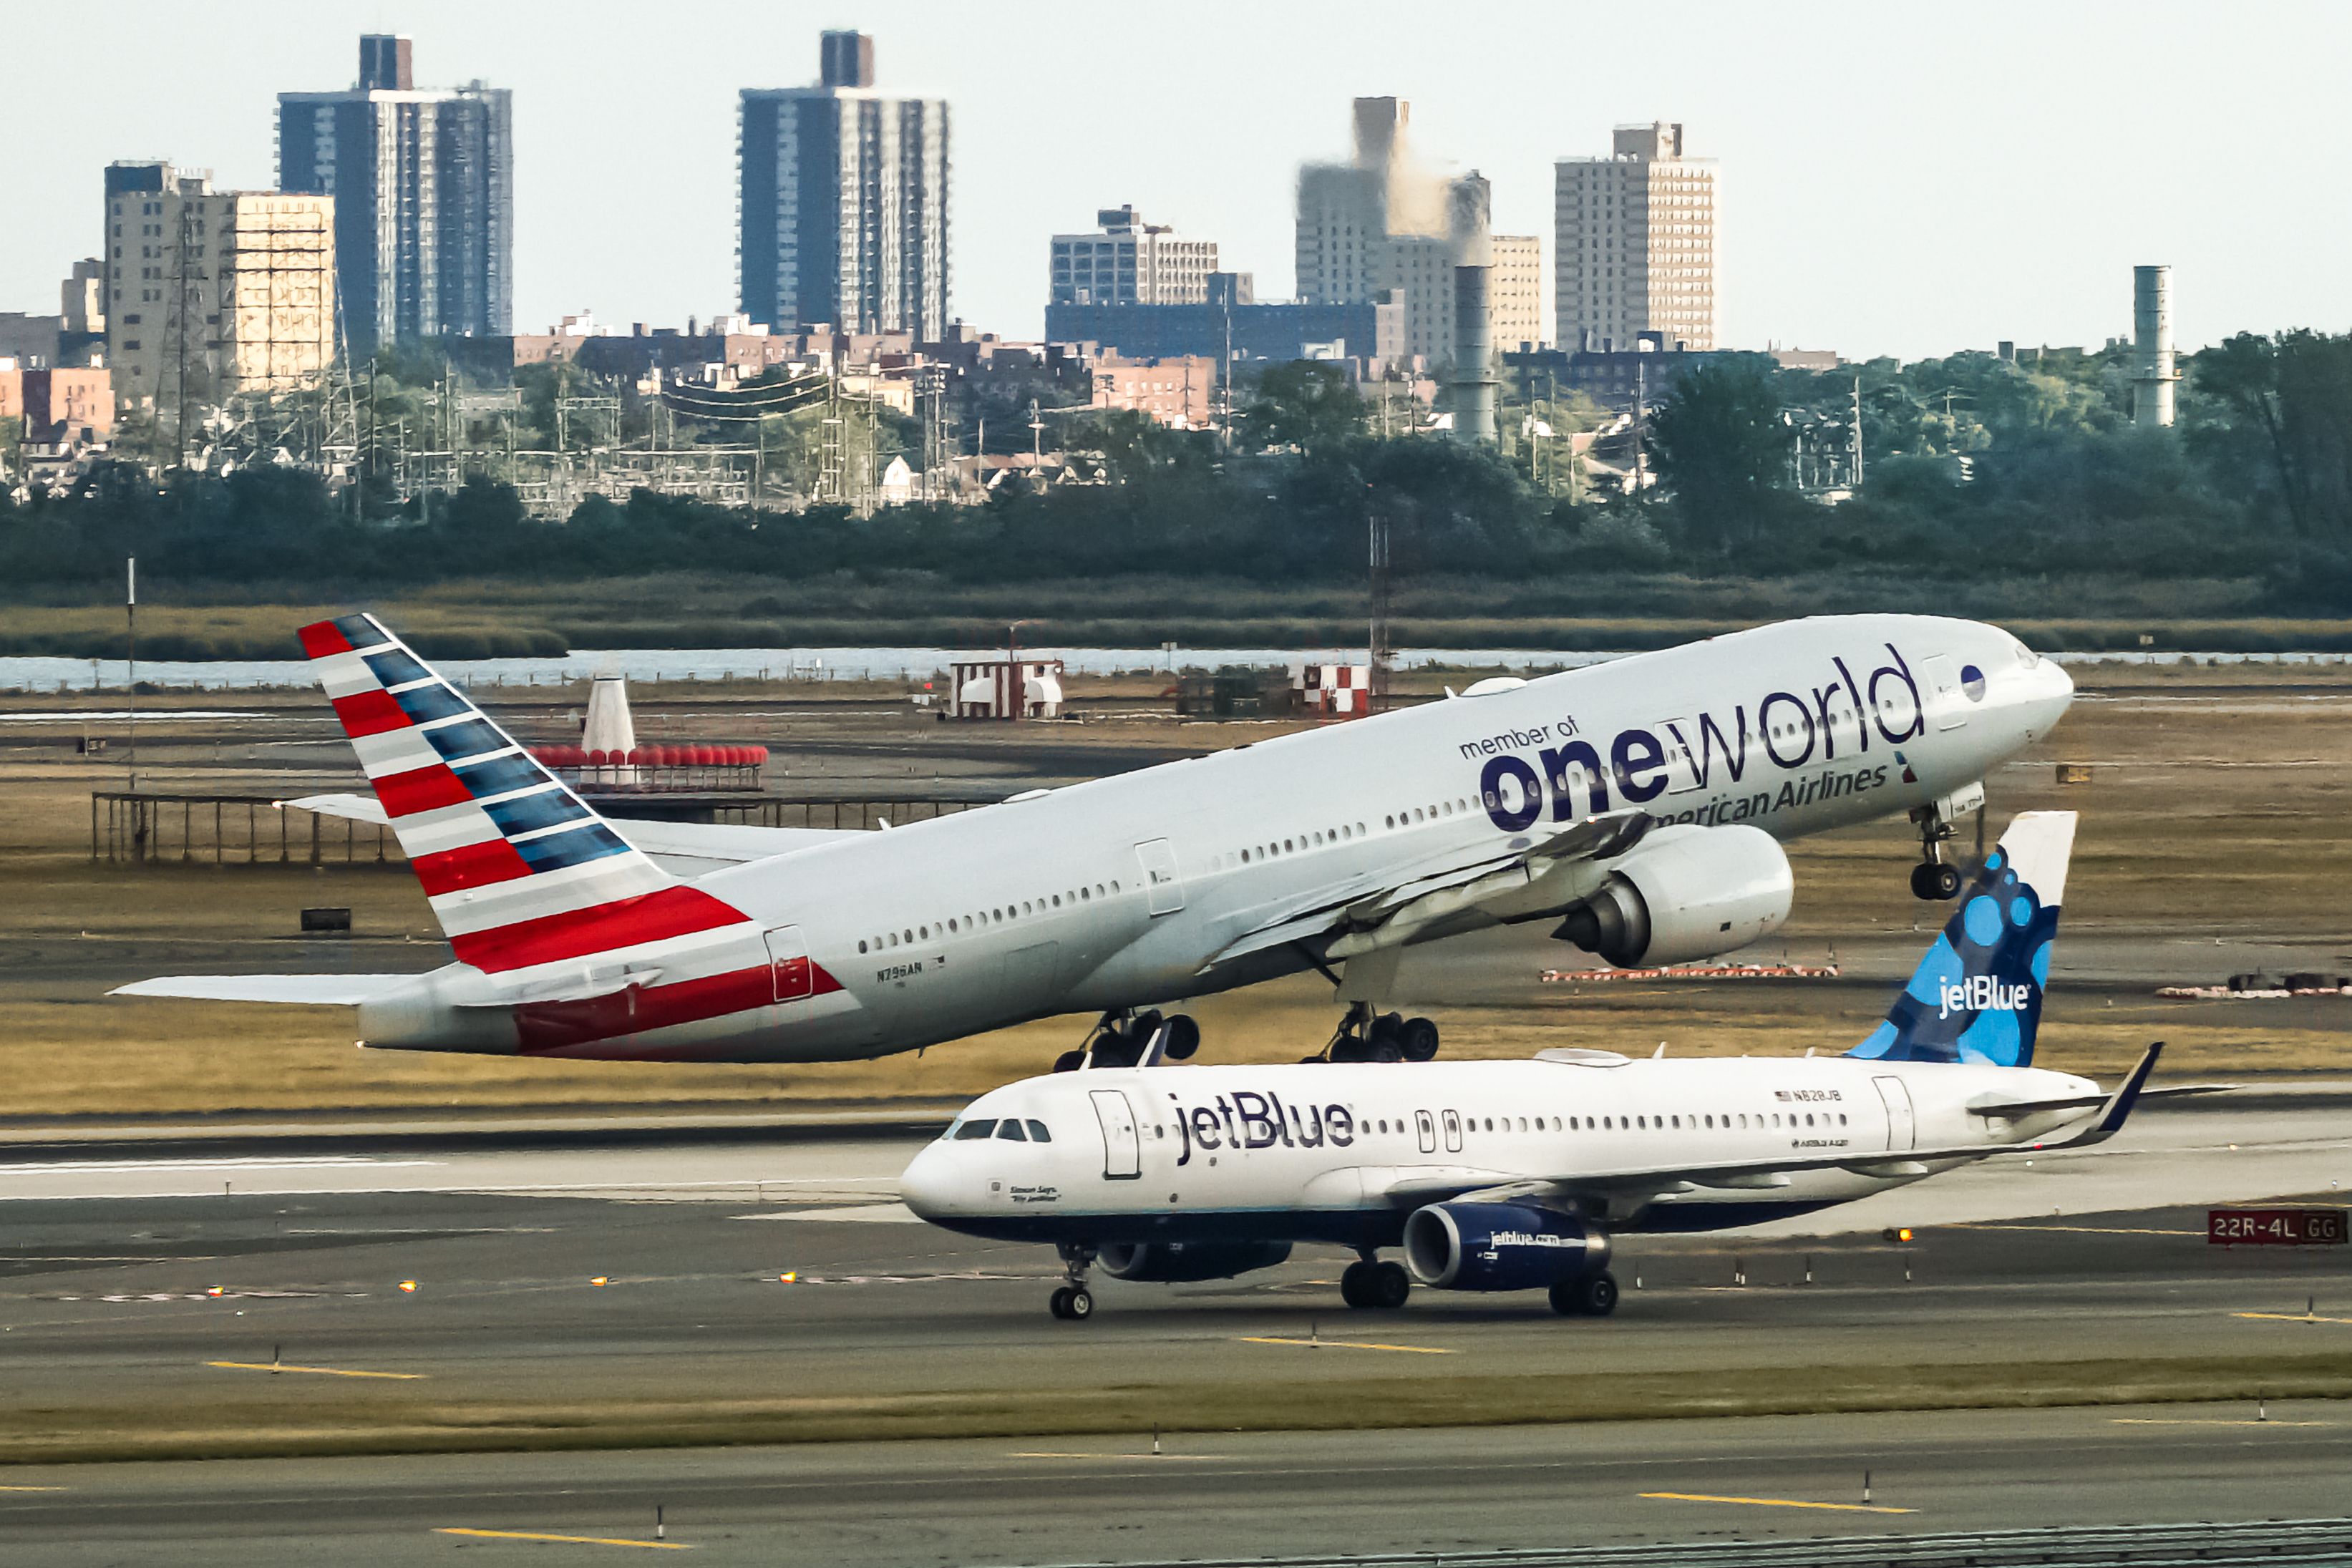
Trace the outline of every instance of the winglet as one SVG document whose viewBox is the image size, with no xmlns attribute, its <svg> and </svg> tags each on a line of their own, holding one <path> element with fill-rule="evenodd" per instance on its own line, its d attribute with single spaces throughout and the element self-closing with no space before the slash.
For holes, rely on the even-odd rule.
<svg viewBox="0 0 2352 1568">
<path fill-rule="evenodd" d="M 2094 1124 L 2076 1136 L 2056 1145 L 2036 1145 L 2042 1148 L 2084 1146 L 2106 1141 L 2122 1129 L 2157 1064 L 2165 1042 L 2159 1040 L 2152 1043 L 2134 1070 L 2108 1098 Z"/>
</svg>

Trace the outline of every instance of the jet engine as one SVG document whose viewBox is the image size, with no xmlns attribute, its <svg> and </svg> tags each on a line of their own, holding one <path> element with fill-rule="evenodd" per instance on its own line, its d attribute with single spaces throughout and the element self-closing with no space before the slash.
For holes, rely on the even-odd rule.
<svg viewBox="0 0 2352 1568">
<path fill-rule="evenodd" d="M 1545 1288 L 1601 1271 L 1610 1256 L 1610 1239 L 1570 1215 L 1521 1204 L 1453 1202 L 1425 1206 L 1408 1216 L 1402 1239 L 1406 1263 L 1418 1282 L 1433 1288 L 1484 1291 Z"/>
<path fill-rule="evenodd" d="M 1156 1282 L 1193 1282 L 1234 1277 L 1248 1271 L 1276 1266 L 1288 1259 L 1292 1246 L 1287 1242 L 1154 1242 L 1113 1244 L 1100 1248 L 1097 1260 L 1104 1271 L 1120 1280 Z"/>
<path fill-rule="evenodd" d="M 1553 934 L 1619 967 L 1667 964 L 1713 956 L 1741 947 L 1780 925 L 1790 911 L 1793 889 L 1790 868 L 1778 841 L 1756 827 L 1682 825 L 1655 830 L 1618 861 L 1603 886 L 1570 912 Z"/>
</svg>

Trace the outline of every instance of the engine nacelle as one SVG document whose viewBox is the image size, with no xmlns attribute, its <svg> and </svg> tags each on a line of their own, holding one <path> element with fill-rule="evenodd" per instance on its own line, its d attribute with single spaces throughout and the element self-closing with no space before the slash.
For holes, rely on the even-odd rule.
<svg viewBox="0 0 2352 1568">
<path fill-rule="evenodd" d="M 1706 827 L 1686 824 L 1655 830 L 1617 862 L 1606 883 L 1570 913 L 1553 934 L 1622 967 L 1666 964 L 1714 956 L 1741 947 L 1777 928 L 1790 913 L 1794 885 L 1789 863 L 1778 841 L 1758 828 L 1743 825 Z"/>
<path fill-rule="evenodd" d="M 1286 1260 L 1292 1249 L 1289 1242 L 1155 1242 L 1115 1244 L 1100 1248 L 1097 1260 L 1105 1272 L 1121 1280 L 1157 1282 L 1192 1282 L 1229 1278 L 1249 1271 L 1276 1266 Z"/>
<path fill-rule="evenodd" d="M 1607 1265 L 1610 1239 L 1571 1216 L 1521 1204 L 1454 1202 L 1423 1207 L 1407 1217 L 1402 1245 L 1408 1268 L 1420 1283 L 1433 1288 L 1485 1291 L 1544 1288 L 1600 1270 Z"/>
</svg>

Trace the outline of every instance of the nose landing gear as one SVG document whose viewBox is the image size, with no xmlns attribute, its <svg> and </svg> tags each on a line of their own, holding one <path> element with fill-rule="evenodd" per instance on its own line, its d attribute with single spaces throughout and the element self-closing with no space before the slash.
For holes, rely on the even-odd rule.
<svg viewBox="0 0 2352 1568">
<path fill-rule="evenodd" d="M 1079 1244 L 1062 1243 L 1058 1249 L 1064 1263 L 1068 1282 L 1054 1291 L 1049 1298 L 1049 1310 L 1053 1317 L 1061 1321 L 1082 1322 L 1089 1319 L 1095 1309 L 1095 1302 L 1087 1282 L 1087 1272 L 1096 1259 L 1096 1249 Z"/>
<path fill-rule="evenodd" d="M 1957 829 L 1936 806 L 1915 807 L 1908 815 L 1920 831 L 1923 861 L 1912 869 L 1909 884 L 1914 896 L 1923 901 L 1942 902 L 1957 897 L 1964 883 L 1960 868 L 1945 858 L 1947 845 L 1957 836 Z"/>
</svg>

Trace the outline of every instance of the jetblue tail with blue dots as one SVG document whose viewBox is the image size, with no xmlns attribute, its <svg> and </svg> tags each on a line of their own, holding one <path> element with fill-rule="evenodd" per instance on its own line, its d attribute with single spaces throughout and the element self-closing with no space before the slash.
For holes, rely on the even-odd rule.
<svg viewBox="0 0 2352 1568">
<path fill-rule="evenodd" d="M 1960 898 L 1949 921 L 1932 945 L 1883 1023 L 1849 1055 L 1894 1061 L 1941 1061 L 2021 1067 L 2031 1065 L 2077 818 L 2072 811 L 2040 811 L 2018 815 Z"/>
</svg>

